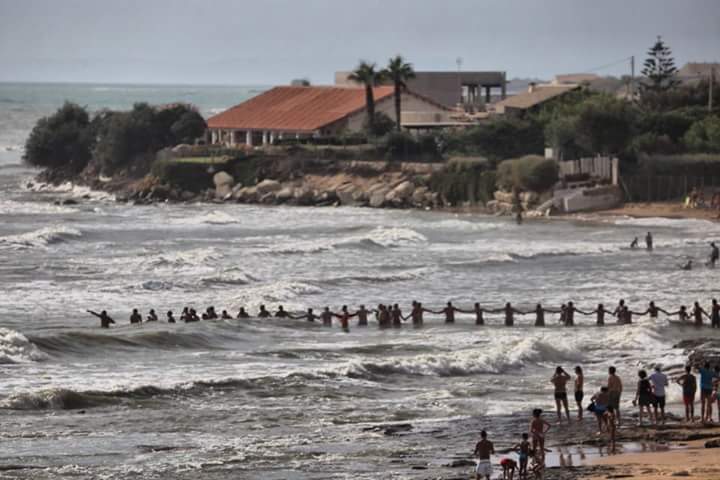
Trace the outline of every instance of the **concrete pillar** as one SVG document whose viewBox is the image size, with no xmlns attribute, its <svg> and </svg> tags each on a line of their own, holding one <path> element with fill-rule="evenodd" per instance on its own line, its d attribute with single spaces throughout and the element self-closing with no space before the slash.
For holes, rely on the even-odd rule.
<svg viewBox="0 0 720 480">
<path fill-rule="evenodd" d="M 490 103 L 491 99 L 491 87 L 487 86 L 485 88 L 486 92 L 485 99 L 486 103 Z"/>
<path fill-rule="evenodd" d="M 269 142 L 270 144 L 274 144 L 275 140 L 275 132 L 270 132 L 269 138 Z"/>
<path fill-rule="evenodd" d="M 267 131 L 263 131 L 262 134 L 262 145 L 267 145 L 268 141 L 268 133 Z"/>
<path fill-rule="evenodd" d="M 244 133 L 246 133 L 246 140 L 245 142 L 247 146 L 253 146 L 253 138 L 252 131 L 250 130 L 248 130 Z"/>
<path fill-rule="evenodd" d="M 503 101 L 506 97 L 506 74 L 504 71 L 502 76 L 501 95 L 501 99 L 503 99 Z"/>
<path fill-rule="evenodd" d="M 229 142 L 230 146 L 234 146 L 235 144 L 235 131 L 233 130 L 229 130 Z"/>
<path fill-rule="evenodd" d="M 216 144 L 217 142 L 217 134 L 215 130 L 211 130 L 210 132 L 211 140 L 210 144 Z"/>
</svg>

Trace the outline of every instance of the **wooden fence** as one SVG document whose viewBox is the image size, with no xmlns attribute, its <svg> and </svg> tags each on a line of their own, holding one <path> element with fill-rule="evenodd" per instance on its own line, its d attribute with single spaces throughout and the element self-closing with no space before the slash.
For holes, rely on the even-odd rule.
<svg viewBox="0 0 720 480">
<path fill-rule="evenodd" d="M 717 190 L 720 191 L 720 176 L 667 175 L 646 174 L 622 175 L 621 184 L 628 201 L 635 202 L 681 201 L 695 188 L 703 190 L 707 199 Z"/>
</svg>

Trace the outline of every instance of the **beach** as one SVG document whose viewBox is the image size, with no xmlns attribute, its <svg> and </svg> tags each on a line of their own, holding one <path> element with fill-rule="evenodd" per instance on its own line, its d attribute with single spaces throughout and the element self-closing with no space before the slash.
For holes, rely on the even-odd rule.
<svg viewBox="0 0 720 480">
<path fill-rule="evenodd" d="M 628 203 L 621 207 L 598 212 L 599 215 L 608 216 L 627 216 L 637 218 L 658 218 L 681 219 L 698 219 L 712 221 L 718 221 L 720 212 L 709 208 L 687 208 L 679 201 L 677 202 Z"/>
</svg>

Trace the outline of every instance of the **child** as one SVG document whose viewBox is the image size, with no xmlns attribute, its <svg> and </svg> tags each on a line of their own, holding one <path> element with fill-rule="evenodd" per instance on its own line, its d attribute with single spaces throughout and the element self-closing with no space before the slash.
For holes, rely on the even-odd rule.
<svg viewBox="0 0 720 480">
<path fill-rule="evenodd" d="M 603 386 L 600 391 L 594 395 L 591 399 L 593 402 L 593 412 L 596 416 L 598 424 L 598 435 L 602 434 L 603 428 L 603 424 L 605 423 L 605 419 L 604 415 L 607 410 L 609 403 L 609 391 L 607 386 Z"/>
<path fill-rule="evenodd" d="M 503 480 L 513 480 L 514 474 L 517 464 L 514 460 L 506 457 L 506 458 L 501 459 L 500 464 L 503 470 Z"/>
<path fill-rule="evenodd" d="M 610 447 L 610 453 L 616 453 L 616 423 L 615 410 L 613 406 L 608 406 L 607 409 L 603 415 L 605 424 L 606 424 L 610 442 L 609 449 Z"/>
<path fill-rule="evenodd" d="M 531 446 L 528 440 L 528 434 L 523 432 L 522 437 L 522 441 L 514 447 L 513 446 L 513 450 L 518 453 L 518 457 L 519 466 L 518 475 L 520 479 L 527 478 L 527 469 L 528 461 L 530 454 L 531 450 Z"/>
<path fill-rule="evenodd" d="M 545 447 L 544 449 L 545 435 L 551 427 L 550 424 L 541 418 L 542 413 L 542 409 L 534 409 L 532 413 L 533 417 L 530 423 L 529 429 L 529 433 L 532 437 L 532 446 L 533 450 L 539 450 L 544 458 Z"/>
</svg>

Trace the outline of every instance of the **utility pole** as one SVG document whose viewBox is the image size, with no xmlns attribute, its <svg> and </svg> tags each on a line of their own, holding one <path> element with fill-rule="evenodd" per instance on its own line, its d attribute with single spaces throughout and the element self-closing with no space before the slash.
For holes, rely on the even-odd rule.
<svg viewBox="0 0 720 480">
<path fill-rule="evenodd" d="M 708 105 L 708 111 L 712 113 L 713 105 L 713 97 L 714 75 L 714 66 L 711 66 L 710 70 L 709 79 Z"/>
<path fill-rule="evenodd" d="M 630 96 L 631 101 L 634 101 L 635 97 L 635 90 L 634 86 L 635 78 L 635 59 L 634 55 L 630 57 L 630 67 L 631 71 L 630 86 L 629 90 Z"/>
</svg>

